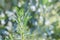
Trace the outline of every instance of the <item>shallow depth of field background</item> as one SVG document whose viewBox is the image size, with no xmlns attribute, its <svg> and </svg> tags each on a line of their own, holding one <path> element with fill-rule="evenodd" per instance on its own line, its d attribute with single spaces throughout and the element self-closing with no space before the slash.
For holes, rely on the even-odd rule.
<svg viewBox="0 0 60 40">
<path fill-rule="evenodd" d="M 0 0 L 0 40 L 60 40 L 60 0 Z"/>
</svg>

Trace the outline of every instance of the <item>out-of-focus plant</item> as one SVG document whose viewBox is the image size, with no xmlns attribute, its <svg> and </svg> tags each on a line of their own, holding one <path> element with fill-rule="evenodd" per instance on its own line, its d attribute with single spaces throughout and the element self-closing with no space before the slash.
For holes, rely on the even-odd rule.
<svg viewBox="0 0 60 40">
<path fill-rule="evenodd" d="M 17 33 L 21 35 L 21 40 L 26 40 L 26 35 L 29 31 L 27 25 L 28 20 L 32 17 L 28 16 L 29 9 L 28 11 L 24 13 L 24 8 L 20 8 L 20 9 L 16 7 L 15 7 L 17 11 L 16 14 L 17 14 L 17 18 L 16 18 L 18 25 L 16 29 L 17 29 Z"/>
<path fill-rule="evenodd" d="M 6 40 L 60 40 L 60 35 L 59 37 L 60 34 L 60 30 L 59 32 L 60 26 L 60 11 L 59 13 L 60 9 L 60 1 L 58 0 L 17 0 L 19 1 L 15 0 L 7 0 L 3 1 L 5 0 L 0 0 L 0 9 L 1 9 L 5 12 L 3 12 L 0 10 L 1 11 L 0 16 L 0 32 L 1 34 L 0 35 L 2 35 L 2 38 Z M 10 27 L 12 27 L 12 30 L 8 31 L 10 30 L 6 30 L 10 28 Z M 9 12 L 5 13 L 6 9 L 8 11 Z M 9 22 L 5 23 L 6 19 L 8 21 Z M 9 37 L 9 38 L 5 35 L 10 34 L 8 35 Z M 10 25 L 7 24 L 10 22 Z M 8 26 L 7 29 L 6 28 L 6 26 Z M 13 7 L 14 9 L 12 12 Z M 11 25 L 12 23 L 12 26 Z"/>
</svg>

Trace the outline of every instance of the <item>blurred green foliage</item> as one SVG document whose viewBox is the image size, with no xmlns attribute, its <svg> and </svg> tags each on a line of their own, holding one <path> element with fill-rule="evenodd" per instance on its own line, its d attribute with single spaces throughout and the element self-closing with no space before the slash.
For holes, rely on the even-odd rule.
<svg viewBox="0 0 60 40">
<path fill-rule="evenodd" d="M 0 39 L 3 40 L 60 40 L 60 0 L 0 0 L 0 37 L 1 35 Z"/>
</svg>

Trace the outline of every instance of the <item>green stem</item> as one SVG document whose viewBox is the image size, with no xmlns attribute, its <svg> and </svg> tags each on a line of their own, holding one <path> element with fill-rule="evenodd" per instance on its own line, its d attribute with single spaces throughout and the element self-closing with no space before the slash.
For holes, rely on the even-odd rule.
<svg viewBox="0 0 60 40">
<path fill-rule="evenodd" d="M 13 40 L 13 38 L 11 34 L 9 34 L 10 39 Z"/>
</svg>

